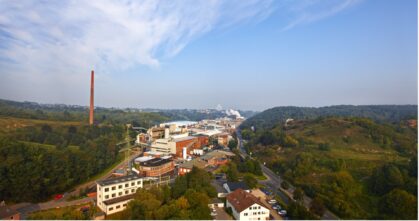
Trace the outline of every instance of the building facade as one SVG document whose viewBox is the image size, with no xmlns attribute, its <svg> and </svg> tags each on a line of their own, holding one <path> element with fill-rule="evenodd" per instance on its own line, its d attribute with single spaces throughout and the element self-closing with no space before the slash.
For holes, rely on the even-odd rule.
<svg viewBox="0 0 419 221">
<path fill-rule="evenodd" d="M 270 213 L 268 208 L 265 207 L 260 201 L 260 200 L 253 195 L 241 189 L 237 189 L 226 196 L 226 207 L 232 209 L 233 216 L 237 220 L 269 220 Z"/>
<path fill-rule="evenodd" d="M 107 215 L 122 211 L 126 208 L 128 202 L 133 199 L 134 196 L 137 189 L 143 187 L 143 179 L 134 173 L 133 175 L 131 175 L 113 178 L 105 180 L 97 181 L 97 206 Z"/>
<path fill-rule="evenodd" d="M 162 158 L 155 158 L 142 162 L 139 163 L 139 167 L 138 170 L 140 175 L 146 177 L 156 177 L 168 174 L 173 173 L 175 167 L 172 158 L 160 157 Z"/>
</svg>

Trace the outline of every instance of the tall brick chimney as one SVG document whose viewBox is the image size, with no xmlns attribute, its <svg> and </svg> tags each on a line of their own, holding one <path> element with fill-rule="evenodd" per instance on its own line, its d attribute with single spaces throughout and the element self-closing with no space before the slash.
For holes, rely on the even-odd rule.
<svg viewBox="0 0 419 221">
<path fill-rule="evenodd" d="M 89 124 L 92 125 L 93 125 L 94 121 L 94 72 L 92 69 L 91 74 L 91 79 L 90 96 L 90 107 L 89 120 Z"/>
</svg>

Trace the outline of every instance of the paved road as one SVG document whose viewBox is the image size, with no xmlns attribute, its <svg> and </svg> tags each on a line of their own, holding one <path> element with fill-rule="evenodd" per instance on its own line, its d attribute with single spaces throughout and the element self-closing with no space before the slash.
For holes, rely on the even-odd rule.
<svg viewBox="0 0 419 221">
<path fill-rule="evenodd" d="M 284 194 L 288 196 L 288 198 L 292 200 L 293 198 L 293 193 L 295 189 L 291 184 L 290 187 L 287 191 L 281 187 L 282 180 L 280 176 L 276 174 L 268 168 L 262 164 L 261 163 L 262 172 L 268 177 L 268 181 L 260 181 L 260 183 L 264 184 L 270 187 L 282 198 L 280 199 L 285 199 Z M 244 149 L 241 134 L 239 129 L 237 129 L 236 132 L 238 140 L 238 147 L 242 156 L 243 157 L 247 157 L 248 155 Z M 326 210 L 322 218 L 322 219 L 327 220 L 335 220 L 339 219 L 337 216 L 328 210 Z M 306 196 L 304 196 L 304 198 L 303 203 L 306 208 L 309 208 L 312 199 Z M 288 200 L 284 202 L 288 203 Z"/>
<path fill-rule="evenodd" d="M 50 201 L 42 203 L 35 204 L 27 203 L 22 207 L 17 209 L 21 214 L 21 219 L 26 219 L 28 214 L 36 211 L 52 209 L 53 208 L 58 208 L 71 206 L 85 204 L 91 202 L 93 203 L 96 198 L 97 197 L 87 197 L 81 199 L 70 201 L 62 201 L 58 202 L 54 201 Z"/>
</svg>

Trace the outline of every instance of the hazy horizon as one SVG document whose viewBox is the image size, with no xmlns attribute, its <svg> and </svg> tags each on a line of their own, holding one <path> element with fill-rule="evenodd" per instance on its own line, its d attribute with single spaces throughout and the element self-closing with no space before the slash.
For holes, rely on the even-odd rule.
<svg viewBox="0 0 419 221">
<path fill-rule="evenodd" d="M 122 2 L 110 1 L 93 1 L 80 3 L 71 0 L 47 3 L 39 2 L 0 1 L 0 95 L 2 99 L 50 104 L 62 104 L 88 106 L 89 102 L 90 71 L 95 69 L 95 105 L 102 107 L 167 109 L 215 109 L 219 104 L 225 108 L 260 111 L 279 106 L 318 107 L 336 105 L 417 105 L 418 96 L 417 92 L 417 2 L 413 0 L 399 1 L 393 0 L 373 1 L 363 0 L 265 1 L 261 0 L 245 1 L 194 1 L 194 5 L 187 2 L 131 1 Z"/>
<path fill-rule="evenodd" d="M 220 110 L 225 110 L 230 109 L 244 111 L 262 112 L 269 109 L 280 107 L 289 107 L 312 108 L 319 108 L 337 106 L 390 106 L 394 105 L 399 106 L 410 106 L 408 105 L 418 106 L 418 104 L 363 104 L 359 105 L 355 104 L 330 104 L 332 105 L 316 106 L 305 106 L 299 105 L 301 106 L 289 105 L 275 105 L 271 107 L 264 109 L 260 110 L 244 109 L 237 108 L 239 109 L 230 108 L 226 107 L 221 107 L 222 109 Z M 139 109 L 144 110 L 144 109 L 167 110 L 182 110 L 186 109 L 191 110 L 204 110 L 206 109 L 217 110 L 218 107 L 196 108 L 174 107 L 176 108 L 170 107 L 170 108 L 148 107 L 144 107 L 126 106 L 122 107 L 108 106 L 100 106 L 96 105 L 95 108 L 106 108 L 113 109 L 111 108 L 120 109 Z M 76 106 L 85 107 L 86 109 L 90 108 L 88 104 L 76 104 L 54 103 L 44 103 L 35 101 L 23 100 L 22 101 L 5 99 L 4 98 L 0 98 L 0 100 L 6 100 L 16 102 L 32 102 L 37 103 L 41 105 L 61 105 Z"/>
</svg>

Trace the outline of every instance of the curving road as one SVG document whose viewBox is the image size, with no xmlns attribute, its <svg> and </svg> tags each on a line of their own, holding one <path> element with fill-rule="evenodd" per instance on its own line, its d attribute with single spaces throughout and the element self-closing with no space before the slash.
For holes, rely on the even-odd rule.
<svg viewBox="0 0 419 221">
<path fill-rule="evenodd" d="M 265 181 L 258 181 L 262 184 L 264 184 L 268 186 L 274 191 L 283 199 L 285 203 L 288 203 L 289 199 L 293 200 L 293 193 L 295 189 L 295 187 L 290 184 L 290 189 L 286 190 L 281 187 L 282 179 L 281 177 L 265 166 L 261 163 L 261 166 L 263 174 L 269 179 Z M 241 136 L 240 129 L 237 129 L 236 132 L 238 143 L 238 147 L 240 151 L 241 156 L 244 158 L 249 156 L 246 152 L 243 146 L 242 138 Z M 322 219 L 327 220 L 336 220 L 340 218 L 327 209 L 326 210 L 322 218 Z M 304 196 L 303 204 L 307 209 L 311 206 L 310 205 L 312 199 L 306 196 Z M 284 196 L 286 195 L 287 197 Z"/>
</svg>

